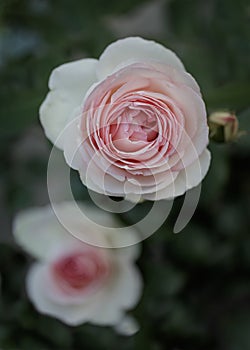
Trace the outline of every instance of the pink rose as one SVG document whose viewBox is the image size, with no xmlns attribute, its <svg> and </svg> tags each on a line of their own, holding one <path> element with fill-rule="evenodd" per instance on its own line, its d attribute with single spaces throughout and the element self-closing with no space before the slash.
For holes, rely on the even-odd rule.
<svg viewBox="0 0 250 350">
<path fill-rule="evenodd" d="M 119 40 L 108 46 L 99 60 L 86 59 L 60 66 L 52 72 L 49 85 L 51 90 L 40 109 L 41 121 L 47 135 L 57 146 L 63 149 L 66 160 L 70 166 L 79 171 L 83 183 L 96 192 L 114 196 L 124 196 L 132 200 L 134 195 L 139 195 L 144 199 L 153 200 L 174 198 L 200 183 L 208 170 L 210 162 L 210 154 L 207 149 L 208 141 L 208 130 L 205 106 L 198 85 L 192 76 L 186 72 L 181 62 L 173 52 L 154 42 L 135 37 Z"/>
<path fill-rule="evenodd" d="M 134 263 L 139 251 L 139 245 L 134 245 L 129 247 L 117 249 L 106 249 L 100 246 L 108 245 L 112 248 L 113 244 L 117 238 L 108 232 L 105 227 L 97 231 L 96 226 L 82 216 L 78 216 L 73 203 L 66 202 L 57 205 L 57 212 L 64 217 L 64 223 L 69 222 L 74 223 L 80 232 L 82 238 L 88 241 L 89 237 L 101 247 L 90 245 L 74 237 L 60 224 L 51 207 L 32 209 L 22 212 L 16 217 L 14 225 L 14 234 L 17 241 L 26 251 L 35 257 L 39 261 L 31 266 L 27 278 L 27 293 L 36 308 L 41 312 L 55 317 L 70 325 L 78 325 L 85 322 L 89 322 L 99 325 L 112 325 L 120 332 L 128 334 L 136 330 L 135 321 L 125 315 L 125 310 L 132 308 L 138 301 L 142 286 L 140 274 Z M 87 208 L 82 204 L 80 207 L 92 215 L 98 215 L 97 209 Z M 107 220 L 113 219 L 110 215 L 101 213 L 107 216 Z M 136 235 L 132 228 L 128 234 Z"/>
</svg>

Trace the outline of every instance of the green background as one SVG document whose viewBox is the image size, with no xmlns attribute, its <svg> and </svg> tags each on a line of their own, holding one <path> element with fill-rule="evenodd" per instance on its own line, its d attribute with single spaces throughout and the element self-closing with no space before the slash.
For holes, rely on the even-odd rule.
<svg viewBox="0 0 250 350">
<path fill-rule="evenodd" d="M 250 187 L 248 170 L 250 143 L 248 134 L 229 146 L 210 143 L 213 159 L 209 173 L 203 183 L 199 205 L 190 223 L 180 234 L 176 235 L 172 232 L 183 198 L 176 199 L 172 213 L 160 230 L 143 243 L 143 252 L 138 263 L 144 278 L 145 287 L 140 303 L 132 313 L 139 321 L 142 330 L 134 336 L 127 338 L 119 336 L 110 328 L 100 328 L 89 325 L 71 328 L 52 318 L 39 315 L 28 301 L 25 291 L 24 280 L 31 259 L 14 244 L 11 235 L 11 223 L 15 213 L 24 208 L 49 203 L 46 188 L 46 172 L 50 146 L 43 133 L 38 121 L 38 109 L 47 92 L 47 82 L 51 70 L 58 65 L 82 57 L 98 57 L 108 44 L 119 37 L 130 35 L 140 35 L 160 42 L 176 52 L 199 83 L 209 112 L 226 107 L 237 113 L 241 129 L 250 130 L 250 2 L 245 0 L 176 0 L 147 2 L 140 0 L 89 0 L 0 0 L 0 114 L 1 120 L 0 157 L 0 217 L 1 221 L 0 244 L 1 293 L 0 306 L 0 348 L 22 350 L 82 349 L 159 350 L 250 350 L 250 274 L 249 197 Z M 72 186 L 78 199 L 87 199 L 88 195 L 81 185 L 77 175 L 72 173 Z M 145 203 L 136 208 L 126 220 L 137 220 L 150 204 Z"/>
</svg>

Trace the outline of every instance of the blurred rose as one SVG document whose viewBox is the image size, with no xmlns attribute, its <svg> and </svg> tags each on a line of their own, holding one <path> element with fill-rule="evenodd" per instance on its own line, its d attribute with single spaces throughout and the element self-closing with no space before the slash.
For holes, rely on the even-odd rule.
<svg viewBox="0 0 250 350">
<path fill-rule="evenodd" d="M 70 325 L 78 325 L 85 322 L 89 322 L 99 325 L 113 325 L 121 332 L 130 334 L 137 330 L 135 322 L 125 315 L 125 310 L 134 307 L 140 297 L 142 285 L 140 274 L 134 263 L 138 255 L 139 245 L 118 249 L 107 249 L 87 244 L 75 238 L 60 224 L 51 207 L 26 210 L 17 216 L 14 223 L 14 234 L 17 242 L 29 253 L 39 261 L 30 268 L 27 278 L 27 294 L 39 312 L 53 316 Z M 99 245 L 105 245 L 106 240 L 112 248 L 112 242 L 115 237 L 106 233 L 105 229 L 97 231 L 95 226 L 92 227 L 88 220 L 84 225 L 81 217 L 72 217 L 72 203 L 66 202 L 57 206 L 57 211 L 63 215 L 66 220 L 73 220 L 75 224 L 82 232 L 82 236 L 88 240 L 90 235 Z M 122 326 L 125 322 L 130 324 L 126 327 Z M 87 209 L 95 215 L 95 210 Z M 80 206 L 85 210 L 84 206 Z"/>
<path fill-rule="evenodd" d="M 206 147 L 208 143 L 208 130 L 205 107 L 198 85 L 194 79 L 185 69 L 178 57 L 170 50 L 154 42 L 135 37 L 131 37 L 117 41 L 107 47 L 99 60 L 85 59 L 60 66 L 52 72 L 49 83 L 50 91 L 40 109 L 41 122 L 49 139 L 63 149 L 68 164 L 79 171 L 83 183 L 96 192 L 114 196 L 125 196 L 129 199 L 138 194 L 144 199 L 152 200 L 174 198 L 200 183 L 209 168 L 210 154 Z"/>
</svg>

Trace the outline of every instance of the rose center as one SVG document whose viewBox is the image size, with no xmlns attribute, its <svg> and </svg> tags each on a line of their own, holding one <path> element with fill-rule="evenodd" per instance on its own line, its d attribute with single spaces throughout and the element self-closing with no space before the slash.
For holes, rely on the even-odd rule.
<svg viewBox="0 0 250 350">
<path fill-rule="evenodd" d="M 107 275 L 108 271 L 108 267 L 106 263 L 99 256 L 93 252 L 82 252 L 67 256 L 58 261 L 54 264 L 53 269 L 55 275 L 59 280 L 63 286 L 72 288 L 76 290 L 80 289 L 84 289 L 89 286 L 97 283 L 103 280 Z"/>
<path fill-rule="evenodd" d="M 128 139 L 131 141 L 141 141 L 150 142 L 156 139 L 158 135 L 157 126 L 157 121 L 154 115 L 154 112 L 149 108 L 143 108 L 135 103 L 131 103 L 130 105 L 125 108 L 119 116 L 116 124 L 112 124 L 111 129 L 111 133 L 114 140 L 124 139 Z"/>
</svg>

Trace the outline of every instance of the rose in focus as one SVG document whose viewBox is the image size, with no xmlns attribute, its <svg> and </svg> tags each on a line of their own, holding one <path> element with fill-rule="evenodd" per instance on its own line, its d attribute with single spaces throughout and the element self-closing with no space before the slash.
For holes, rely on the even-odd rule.
<svg viewBox="0 0 250 350">
<path fill-rule="evenodd" d="M 90 245 L 74 237 L 60 224 L 51 207 L 26 210 L 17 216 L 14 223 L 14 235 L 17 242 L 38 261 L 31 266 L 27 276 L 27 294 L 39 312 L 53 316 L 70 325 L 78 325 L 85 322 L 90 322 L 97 325 L 110 325 L 117 328 L 119 332 L 128 334 L 138 330 L 135 321 L 126 315 L 125 311 L 133 307 L 138 301 L 142 286 L 140 273 L 134 264 L 139 252 L 139 245 L 117 249 L 107 249 Z M 91 236 L 93 240 L 101 246 L 108 242 L 111 248 L 113 242 L 116 238 L 106 233 L 105 229 L 98 231 L 87 222 L 83 225 L 83 219 L 74 214 L 72 202 L 65 202 L 57 205 L 57 211 L 76 226 L 86 240 Z M 97 214 L 94 209 L 88 209 L 93 215 Z M 137 234 L 131 230 L 130 234 Z M 81 208 L 86 209 L 82 203 Z"/>
<path fill-rule="evenodd" d="M 50 91 L 40 109 L 40 118 L 48 138 L 63 150 L 67 163 L 73 168 L 79 171 L 83 183 L 96 192 L 114 196 L 124 196 L 132 201 L 136 195 L 148 200 L 170 199 L 180 195 L 201 182 L 208 170 L 210 162 L 210 154 L 207 149 L 208 141 L 208 130 L 205 106 L 198 85 L 192 76 L 185 69 L 178 57 L 170 50 L 157 43 L 136 37 L 116 41 L 107 47 L 99 59 L 84 59 L 60 66 L 52 72 L 49 83 Z"/>
</svg>

